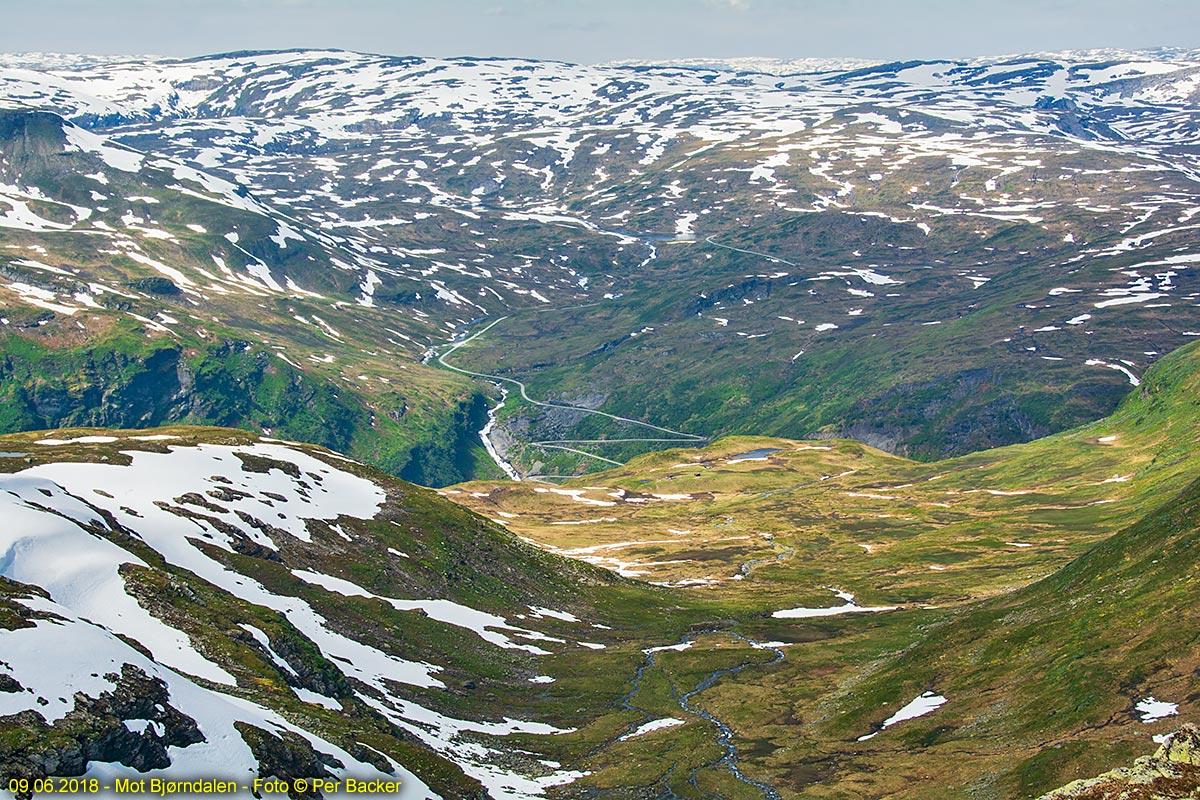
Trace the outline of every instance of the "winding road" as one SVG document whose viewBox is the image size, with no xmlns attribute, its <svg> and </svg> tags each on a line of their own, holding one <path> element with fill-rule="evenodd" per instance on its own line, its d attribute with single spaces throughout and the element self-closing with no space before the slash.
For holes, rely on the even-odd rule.
<svg viewBox="0 0 1200 800">
<path fill-rule="evenodd" d="M 750 778 L 740 770 L 732 726 L 696 703 L 698 696 L 725 677 L 735 675 L 752 666 L 770 666 L 786 657 L 782 649 L 755 641 L 735 632 L 715 629 L 688 633 L 677 644 L 688 644 L 703 636 L 725 634 L 756 649 L 774 653 L 769 661 L 744 661 L 732 667 L 713 670 L 689 691 L 675 698 L 680 710 L 686 714 L 707 721 L 717 729 L 716 743 L 724 751 L 721 758 L 692 769 L 689 781 L 698 791 L 697 773 L 704 768 L 724 768 L 738 781 L 759 790 L 766 800 L 780 800 L 780 795 L 773 787 Z M 668 434 L 672 438 L 656 437 L 600 439 L 566 439 L 530 441 L 529 445 L 575 453 L 621 467 L 621 462 L 573 448 L 566 445 L 604 444 L 638 442 L 679 443 L 708 441 L 708 437 L 683 432 L 635 419 L 574 405 L 537 400 L 529 396 L 526 384 L 518 379 L 463 369 L 447 362 L 446 358 L 511 317 L 505 314 L 465 339 L 450 343 L 446 351 L 435 356 L 437 363 L 451 371 L 499 384 L 506 383 L 517 387 L 523 400 L 535 406 L 571 410 L 590 414 Z M 640 724 L 653 720 L 645 711 L 634 705 L 633 700 L 639 691 L 646 672 L 656 666 L 656 650 L 650 650 L 632 678 L 632 688 L 620 700 L 621 707 L 643 714 L 643 722 L 629 725 L 627 733 L 633 733 Z M 797 267 L 796 263 L 766 254 L 725 245 L 708 236 L 705 241 L 717 247 L 766 259 L 771 262 Z M 761 563 L 785 559 L 795 551 L 788 548 L 773 557 L 741 565 L 744 575 Z M 489 452 L 511 476 L 511 467 L 504 464 L 493 448 L 489 447 Z M 675 794 L 666 786 L 664 777 L 664 798 L 674 798 Z"/>
<path fill-rule="evenodd" d="M 651 438 L 573 439 L 531 441 L 526 444 L 546 449 L 554 449 L 581 455 L 612 465 L 623 466 L 621 462 L 571 447 L 566 445 L 606 444 L 640 442 L 668 443 L 673 442 L 707 442 L 709 437 L 678 431 L 644 421 L 574 405 L 537 400 L 530 397 L 525 383 L 517 379 L 463 369 L 447 362 L 446 358 L 462 347 L 478 338 L 511 316 L 504 314 L 467 338 L 449 344 L 446 351 L 435 356 L 437 363 L 449 370 L 465 375 L 490 381 L 496 384 L 505 383 L 516 386 L 523 400 L 535 406 L 576 411 L 607 418 L 615 421 L 639 426 L 668 435 L 672 438 Z M 770 262 L 799 268 L 798 264 L 776 256 L 723 244 L 708 236 L 703 240 L 712 246 L 765 259 Z M 488 439 L 485 444 L 489 453 L 510 478 L 516 475 L 514 468 L 503 460 Z M 482 435 L 485 439 L 494 422 L 494 417 Z M 569 308 L 583 308 L 600 303 L 590 303 Z M 570 309 L 535 309 L 539 312 Z"/>
<path fill-rule="evenodd" d="M 712 236 L 709 236 L 704 239 L 708 244 L 731 251 L 746 254 L 764 258 L 773 263 L 783 264 L 794 267 L 800 268 L 800 265 L 782 258 L 759 252 L 734 247 L 716 242 Z"/>
<path fill-rule="evenodd" d="M 503 382 L 517 387 L 523 400 L 535 406 L 577 411 L 647 428 L 665 434 L 670 434 L 672 438 L 636 438 L 581 440 L 544 440 L 527 443 L 538 447 L 561 450 L 578 454 L 617 466 L 623 466 L 623 463 L 588 452 L 565 446 L 567 444 L 604 444 L 620 442 L 707 442 L 709 437 L 674 430 L 640 420 L 574 405 L 536 400 L 530 397 L 525 383 L 517 379 L 463 369 L 447 362 L 446 358 L 462 347 L 478 338 L 500 323 L 511 317 L 506 315 L 496 319 L 480 330 L 460 341 L 452 342 L 447 350 L 436 357 L 438 364 L 445 368 L 458 373 L 496 383 Z M 497 461 L 508 475 L 511 468 Z M 492 447 L 488 448 L 494 459 L 498 458 Z"/>
</svg>

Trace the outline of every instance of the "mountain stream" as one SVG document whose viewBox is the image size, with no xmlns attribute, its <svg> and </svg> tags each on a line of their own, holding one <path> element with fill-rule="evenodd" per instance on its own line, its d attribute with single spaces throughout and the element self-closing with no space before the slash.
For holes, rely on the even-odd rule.
<svg viewBox="0 0 1200 800">
<path fill-rule="evenodd" d="M 765 650 L 774 654 L 769 661 L 744 661 L 733 666 L 714 670 L 697 683 L 691 690 L 673 699 L 685 714 L 703 719 L 717 728 L 715 742 L 724 752 L 720 759 L 695 767 L 688 780 L 698 791 L 702 791 L 697 783 L 697 773 L 704 768 L 724 768 L 738 781 L 761 791 L 766 800 L 780 800 L 780 796 L 774 788 L 749 777 L 741 771 L 736 747 L 733 742 L 734 733 L 730 725 L 695 702 L 698 695 L 710 688 L 723 678 L 737 674 L 752 666 L 769 666 L 777 663 L 785 657 L 783 650 L 775 646 L 756 641 L 730 630 L 710 629 L 686 634 L 675 645 L 647 649 L 645 661 L 640 665 L 633 678 L 631 690 L 620 699 L 621 707 L 644 715 L 643 723 L 652 719 L 646 712 L 633 704 L 633 699 L 640 690 L 645 673 L 656 666 L 657 653 L 667 650 L 686 650 L 700 637 L 712 635 L 726 635 L 742 642 L 757 650 Z M 675 800 L 678 796 L 665 784 L 657 800 Z M 638 722 L 630 725 L 626 736 L 634 733 L 639 727 Z"/>
</svg>

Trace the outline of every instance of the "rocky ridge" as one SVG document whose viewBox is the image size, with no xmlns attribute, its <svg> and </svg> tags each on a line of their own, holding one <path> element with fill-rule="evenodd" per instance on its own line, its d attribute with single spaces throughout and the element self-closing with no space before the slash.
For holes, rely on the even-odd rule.
<svg viewBox="0 0 1200 800">
<path fill-rule="evenodd" d="M 1042 796 L 1037 800 L 1182 800 L 1196 797 L 1200 791 L 1200 729 L 1190 723 L 1169 736 L 1154 754 L 1139 758 L 1131 767 L 1121 767 L 1093 778 L 1078 780 Z"/>
</svg>

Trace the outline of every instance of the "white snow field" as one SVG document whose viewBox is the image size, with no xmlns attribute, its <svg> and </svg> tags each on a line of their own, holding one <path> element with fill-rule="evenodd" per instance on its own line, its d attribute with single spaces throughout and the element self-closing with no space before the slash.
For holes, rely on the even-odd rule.
<svg viewBox="0 0 1200 800">
<path fill-rule="evenodd" d="M 538 797 L 547 787 L 573 781 L 579 773 L 552 769 L 532 778 L 505 767 L 500 746 L 484 743 L 516 733 L 552 735 L 563 730 L 515 719 L 481 722 L 457 720 L 398 695 L 394 686 L 441 687 L 438 665 L 401 659 L 336 631 L 305 600 L 275 593 L 204 554 L 198 541 L 230 551 L 230 537 L 212 523 L 173 512 L 188 502 L 180 496 L 206 490 L 204 515 L 230 526 L 263 547 L 278 550 L 283 536 L 311 542 L 308 520 L 370 519 L 380 510 L 386 495 L 379 485 L 302 450 L 280 443 L 261 441 L 246 446 L 165 444 L 166 452 L 124 451 L 131 463 L 60 462 L 0 476 L 0 576 L 44 588 L 51 597 L 20 600 L 30 608 L 53 616 L 29 628 L 0 632 L 0 666 L 30 692 L 0 695 L 0 715 L 30 709 L 54 721 L 73 708 L 75 691 L 93 695 L 112 687 L 103 676 L 129 663 L 168 683 L 172 705 L 197 720 L 207 742 L 173 750 L 169 775 L 247 775 L 258 770 L 248 748 L 232 725 L 240 719 L 268 730 L 294 730 L 347 765 L 340 773 L 353 778 L 378 777 L 378 771 L 273 712 L 220 690 L 235 685 L 233 676 L 195 650 L 186 634 L 156 618 L 129 593 L 119 569 L 125 564 L 146 566 L 146 561 L 120 545 L 124 536 L 113 525 L 135 532 L 137 544 L 239 598 L 283 614 L 347 674 L 375 689 L 377 696 L 361 697 L 393 722 L 455 762 L 499 798 Z M 448 600 L 380 598 L 401 610 L 420 610 L 436 621 L 467 629 L 493 645 L 546 655 L 546 649 L 512 639 L 516 636 L 541 643 L 579 646 Z M 297 569 L 300 578 L 342 595 L 374 596 L 346 580 Z M 428 788 L 398 765 L 406 800 L 430 796 Z M 239 455 L 279 464 L 265 472 L 247 472 Z M 300 699 L 326 707 L 339 706 L 335 699 L 306 691 Z M 89 775 L 129 774 L 127 767 L 97 764 Z M 119 637 L 138 641 L 154 658 L 147 658 Z M 106 443 L 118 437 L 83 437 L 76 442 Z M 52 438 L 40 443 L 61 445 L 71 440 Z M 246 629 L 261 642 L 267 637 L 260 630 Z M 568 615 L 543 608 L 539 615 Z"/>
</svg>

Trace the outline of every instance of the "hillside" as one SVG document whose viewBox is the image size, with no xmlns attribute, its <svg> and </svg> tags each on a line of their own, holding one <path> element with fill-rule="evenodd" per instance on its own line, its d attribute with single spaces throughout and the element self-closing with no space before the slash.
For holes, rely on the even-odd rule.
<svg viewBox="0 0 1200 800">
<path fill-rule="evenodd" d="M 475 482 L 441 489 L 442 494 L 547 547 L 644 580 L 705 586 L 720 594 L 768 596 L 798 592 L 829 596 L 820 586 L 838 586 L 866 598 L 871 605 L 956 602 L 1020 584 L 1061 565 L 1143 514 L 1193 479 L 1197 463 L 1196 433 L 1200 410 L 1200 345 L 1192 344 L 1159 361 L 1112 415 L 1086 426 L 1032 442 L 931 463 L 912 461 L 846 440 L 795 441 L 758 437 L 732 437 L 705 447 L 668 450 L 636 458 L 626 465 L 553 485 L 510 481 Z"/>
<path fill-rule="evenodd" d="M 1152 363 L 1200 332 L 1195 299 L 1195 53 L 1100 51 L 952 62 L 770 65 L 732 64 L 579 66 L 539 61 L 399 58 L 324 50 L 143 61 L 20 57 L 0 63 L 2 254 L 8 430 L 75 424 L 140 425 L 182 421 L 268 429 L 334 447 L 428 485 L 499 474 L 475 441 L 494 382 L 564 408 L 532 404 L 513 391 L 492 431 L 493 446 L 522 473 L 573 474 L 686 439 L 588 412 L 597 410 L 708 440 L 724 435 L 845 436 L 926 460 L 1042 437 L 1106 415 Z M 443 344 L 488 330 L 450 355 Z M 210 385 L 189 384 L 189 372 L 213 374 Z M 472 382 L 441 363 L 488 377 Z M 226 349 L 248 354 L 230 365 Z"/>
<path fill-rule="evenodd" d="M 0 56 L 0 777 L 177 778 L 400 780 L 402 798 L 650 800 L 1031 798 L 1144 755 L 1195 712 L 1194 552 L 1200 525 L 1200 319 L 1197 124 L 1200 53 L 1106 51 L 896 64 L 750 61 L 588 66 L 511 59 L 426 59 L 300 49 L 173 59 Z M 340 792 L 290 783 L 295 798 Z"/>
<path fill-rule="evenodd" d="M 1038 800 L 1059 800 L 1116 797 L 1129 798 L 1182 798 L 1193 792 L 1200 783 L 1200 776 L 1195 775 L 1197 764 L 1197 728 L 1193 725 L 1185 725 L 1167 739 L 1153 755 L 1141 757 L 1130 767 L 1119 767 L 1094 778 L 1080 779 L 1045 795 Z"/>
<path fill-rule="evenodd" d="M 423 489 L 401 482 L 327 451 L 220 429 L 165 428 L 149 433 L 82 430 L 5 437 L 0 462 L 4 524 L 0 544 L 0 771 L 7 779 L 81 775 L 106 780 L 121 776 L 216 777 L 243 782 L 258 778 L 401 778 L 404 797 L 531 797 L 581 776 L 558 765 L 563 736 L 621 693 L 629 658 L 626 636 L 673 638 L 705 604 L 668 598 L 587 566 L 545 554 Z"/>
<path fill-rule="evenodd" d="M 0 635 L 0 762 L 6 775 L 164 776 L 400 778 L 411 797 L 645 797 L 1030 797 L 1150 751 L 1150 736 L 1191 720 L 1190 547 L 1197 531 L 1196 432 L 1200 345 L 1164 357 L 1110 418 L 1047 439 L 927 465 L 847 442 L 744 439 L 644 456 L 626 467 L 569 484 L 475 483 L 442 490 L 503 525 L 329 451 L 223 429 L 165 428 L 150 432 L 76 429 L 3 437 Z M 625 580 L 584 560 L 667 585 Z"/>
<path fill-rule="evenodd" d="M 878 665 L 833 698 L 830 705 L 843 713 L 825 722 L 829 730 L 851 731 L 877 718 L 880 699 L 932 690 L 950 699 L 936 715 L 906 727 L 901 742 L 924 744 L 928 761 L 939 761 L 942 753 L 956 752 L 958 791 L 987 790 L 999 796 L 1027 796 L 1150 750 L 1148 736 L 1173 731 L 1180 721 L 1195 722 L 1194 693 L 1196 583 L 1193 574 L 1200 523 L 1200 483 L 1193 483 L 1135 524 L 1107 540 L 1061 570 L 1017 593 L 988 601 L 930 628 L 923 641 Z M 1200 785 L 1192 775 L 1187 786 L 1193 791 Z M 992 756 L 1003 748 L 1005 764 Z"/>
<path fill-rule="evenodd" d="M 471 483 L 442 492 L 558 552 L 751 612 L 731 631 L 745 637 L 740 654 L 726 630 L 693 637 L 681 651 L 661 655 L 661 676 L 638 693 L 642 703 L 671 707 L 671 696 L 725 657 L 759 664 L 705 691 L 704 707 L 731 727 L 742 771 L 786 797 L 1027 798 L 1151 751 L 1149 736 L 1196 717 L 1189 704 L 1193 680 L 1189 544 L 1198 533 L 1196 472 L 1200 349 L 1194 344 L 1160 361 L 1108 419 L 1046 439 L 931 464 L 907 461 L 852 442 L 733 439 L 703 449 L 661 452 L 560 486 Z M 665 735 L 646 770 L 686 797 L 670 769 L 670 757 L 684 742 Z M 1140 708 L 1175 713 L 1155 725 L 1143 724 Z M 775 646 L 780 658 L 756 657 L 747 641 Z M 901 706 L 912 712 L 884 725 Z"/>
</svg>

